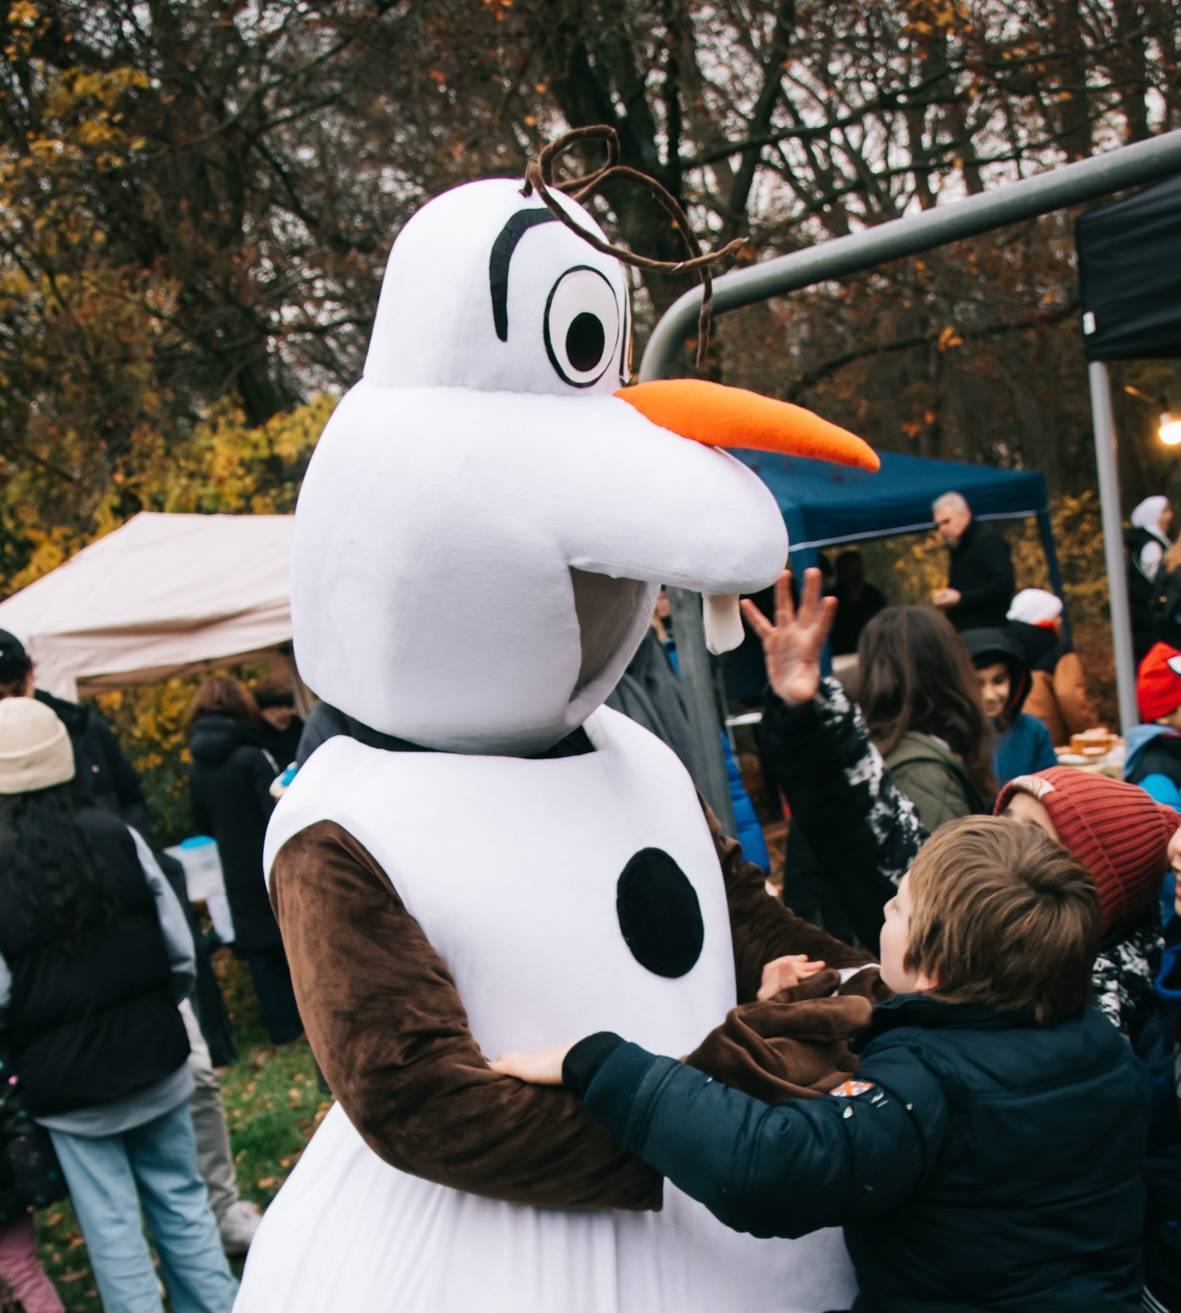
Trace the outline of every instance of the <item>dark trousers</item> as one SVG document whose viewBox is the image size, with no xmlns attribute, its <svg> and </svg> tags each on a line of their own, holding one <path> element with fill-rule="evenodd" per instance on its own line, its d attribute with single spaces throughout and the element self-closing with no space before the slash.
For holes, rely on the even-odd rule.
<svg viewBox="0 0 1181 1313">
<path fill-rule="evenodd" d="M 256 950 L 245 954 L 268 1037 L 273 1044 L 286 1043 L 301 1036 L 303 1029 L 293 990 L 289 968 L 282 945 Z"/>
</svg>

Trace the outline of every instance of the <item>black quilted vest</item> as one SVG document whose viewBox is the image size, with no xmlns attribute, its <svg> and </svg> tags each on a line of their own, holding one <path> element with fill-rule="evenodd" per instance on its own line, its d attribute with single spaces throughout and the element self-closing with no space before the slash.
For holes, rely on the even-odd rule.
<svg viewBox="0 0 1181 1313">
<path fill-rule="evenodd" d="M 106 915 L 94 896 L 84 898 L 81 933 L 76 947 L 67 948 L 51 919 L 43 914 L 31 925 L 26 900 L 15 887 L 7 854 L 0 850 L 0 949 L 13 976 L 7 1036 L 10 1064 L 20 1076 L 24 1106 L 35 1115 L 60 1113 L 102 1104 L 144 1089 L 170 1074 L 185 1061 L 189 1048 L 185 1029 L 172 995 L 168 957 L 151 890 L 147 887 L 130 832 L 120 820 L 90 807 L 75 816 L 111 892 L 113 911 Z"/>
</svg>

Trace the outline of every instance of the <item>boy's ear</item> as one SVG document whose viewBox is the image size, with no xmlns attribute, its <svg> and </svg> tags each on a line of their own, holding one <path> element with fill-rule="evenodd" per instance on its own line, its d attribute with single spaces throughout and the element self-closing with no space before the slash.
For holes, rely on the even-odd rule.
<svg viewBox="0 0 1181 1313">
<path fill-rule="evenodd" d="M 915 993 L 929 992 L 938 989 L 940 984 L 937 970 L 929 973 L 921 972 L 915 977 L 914 988 Z"/>
</svg>

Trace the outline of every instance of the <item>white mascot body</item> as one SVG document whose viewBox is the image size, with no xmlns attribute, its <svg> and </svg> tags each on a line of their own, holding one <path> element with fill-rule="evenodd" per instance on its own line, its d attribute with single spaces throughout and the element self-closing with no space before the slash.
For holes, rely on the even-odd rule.
<svg viewBox="0 0 1181 1313">
<path fill-rule="evenodd" d="M 364 376 L 337 408 L 310 465 L 296 511 L 292 598 L 297 666 L 313 690 L 351 718 L 434 751 L 393 753 L 337 736 L 315 751 L 276 810 L 267 839 L 267 870 L 290 837 L 323 819 L 339 823 L 372 854 L 454 978 L 476 1042 L 488 1057 L 613 1029 L 661 1053 L 688 1053 L 736 1002 L 731 934 L 717 856 L 691 780 L 669 748 L 603 703 L 644 635 L 661 582 L 705 593 L 711 632 L 734 627 L 731 595 L 769 585 L 786 560 L 784 521 L 762 483 L 730 455 L 661 426 L 614 394 L 626 378 L 629 325 L 627 282 L 619 261 L 592 248 L 510 180 L 462 186 L 425 206 L 402 230 L 389 260 Z M 484 1198 L 399 1171 L 372 1152 L 336 1104 L 264 1219 L 244 1275 L 238 1313 L 469 1313 L 473 1309 L 537 1313 L 813 1313 L 849 1307 L 856 1289 L 839 1230 L 768 1242 L 731 1232 L 667 1182 L 660 1212 L 541 1209 Z M 700 933 L 679 962 L 652 969 L 621 928 L 618 882 L 632 857 L 653 848 L 671 856 L 700 912 Z M 582 725 L 594 749 L 571 757 L 533 758 Z M 599 232 L 585 209 L 559 198 L 584 227 Z"/>
</svg>

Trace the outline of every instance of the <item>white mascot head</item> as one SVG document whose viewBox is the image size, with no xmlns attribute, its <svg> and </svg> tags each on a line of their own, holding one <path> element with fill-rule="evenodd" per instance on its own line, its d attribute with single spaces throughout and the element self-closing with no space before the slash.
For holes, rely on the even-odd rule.
<svg viewBox="0 0 1181 1313">
<path fill-rule="evenodd" d="M 720 446 L 762 446 L 876 467 L 874 454 L 858 439 L 793 406 L 696 380 L 626 387 L 631 323 L 627 281 L 619 260 L 594 248 L 513 180 L 485 180 L 458 187 L 425 205 L 402 229 L 389 258 L 363 378 L 345 396 L 320 440 L 302 487 L 296 514 L 292 598 L 296 659 L 302 676 L 320 697 L 380 732 L 441 750 L 522 754 L 546 749 L 580 724 L 610 693 L 644 635 L 661 582 L 717 597 L 765 588 L 784 566 L 787 542 L 782 516 L 764 484 Z M 549 194 L 579 225 L 606 241 L 591 215 L 573 200 Z"/>
</svg>

